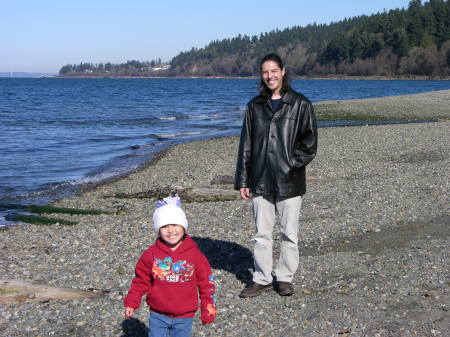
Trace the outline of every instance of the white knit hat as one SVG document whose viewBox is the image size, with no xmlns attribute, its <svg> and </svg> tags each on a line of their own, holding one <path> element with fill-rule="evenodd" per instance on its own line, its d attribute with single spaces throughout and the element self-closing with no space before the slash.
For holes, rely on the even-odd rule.
<svg viewBox="0 0 450 337">
<path fill-rule="evenodd" d="M 158 207 L 155 211 L 153 215 L 153 225 L 156 232 L 158 233 L 160 228 L 164 226 L 169 224 L 178 225 L 182 226 L 187 232 L 188 224 L 185 213 L 180 207 L 173 204 L 165 204 L 165 205 Z"/>
</svg>

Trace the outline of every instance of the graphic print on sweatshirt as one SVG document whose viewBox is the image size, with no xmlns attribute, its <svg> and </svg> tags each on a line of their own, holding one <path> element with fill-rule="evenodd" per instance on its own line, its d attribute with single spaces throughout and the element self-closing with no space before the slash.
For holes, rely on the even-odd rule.
<svg viewBox="0 0 450 337">
<path fill-rule="evenodd" d="M 173 262 L 171 257 L 166 257 L 162 260 L 155 257 L 153 261 L 152 270 L 153 275 L 160 280 L 170 282 L 186 282 L 191 280 L 194 273 L 194 265 L 190 264 L 185 260 L 181 260 Z"/>
</svg>

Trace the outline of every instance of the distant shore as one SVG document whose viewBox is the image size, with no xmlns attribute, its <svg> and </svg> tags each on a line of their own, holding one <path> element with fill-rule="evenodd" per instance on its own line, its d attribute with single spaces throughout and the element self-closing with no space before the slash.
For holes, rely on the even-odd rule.
<svg viewBox="0 0 450 337">
<path fill-rule="evenodd" d="M 290 76 L 291 79 L 303 79 L 326 80 L 450 80 L 450 76 L 437 76 L 435 77 L 416 75 L 388 76 L 359 76 L 337 75 L 330 75 L 328 76 Z M 128 78 L 190 78 L 213 79 L 259 79 L 259 76 L 250 76 L 246 77 L 232 76 L 166 76 L 119 76 L 97 75 L 85 75 L 82 74 L 78 75 L 56 75 L 52 77 L 59 78 Z"/>
</svg>

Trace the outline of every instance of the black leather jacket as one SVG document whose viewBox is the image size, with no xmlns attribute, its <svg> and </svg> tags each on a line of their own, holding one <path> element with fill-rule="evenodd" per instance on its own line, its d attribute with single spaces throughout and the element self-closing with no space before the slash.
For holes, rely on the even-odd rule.
<svg viewBox="0 0 450 337">
<path fill-rule="evenodd" d="M 252 193 L 261 194 L 272 194 L 289 197 L 303 195 L 306 191 L 305 167 L 315 156 L 317 149 L 317 129 L 314 111 L 312 104 L 307 98 L 291 89 L 283 95 L 281 107 L 273 113 L 270 101 L 262 96 L 257 96 L 248 103 L 242 127 L 236 171 L 235 182 L 235 189 L 245 188 L 249 187 Z"/>
</svg>

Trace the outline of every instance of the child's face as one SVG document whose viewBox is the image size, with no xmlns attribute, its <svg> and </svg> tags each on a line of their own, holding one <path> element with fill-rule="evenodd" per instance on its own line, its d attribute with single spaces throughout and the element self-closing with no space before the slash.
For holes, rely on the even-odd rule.
<svg viewBox="0 0 450 337">
<path fill-rule="evenodd" d="M 159 229 L 159 235 L 162 240 L 172 249 L 174 250 L 181 244 L 184 237 L 184 227 L 183 227 L 179 225 L 174 225 L 170 224 L 164 226 Z"/>
</svg>

